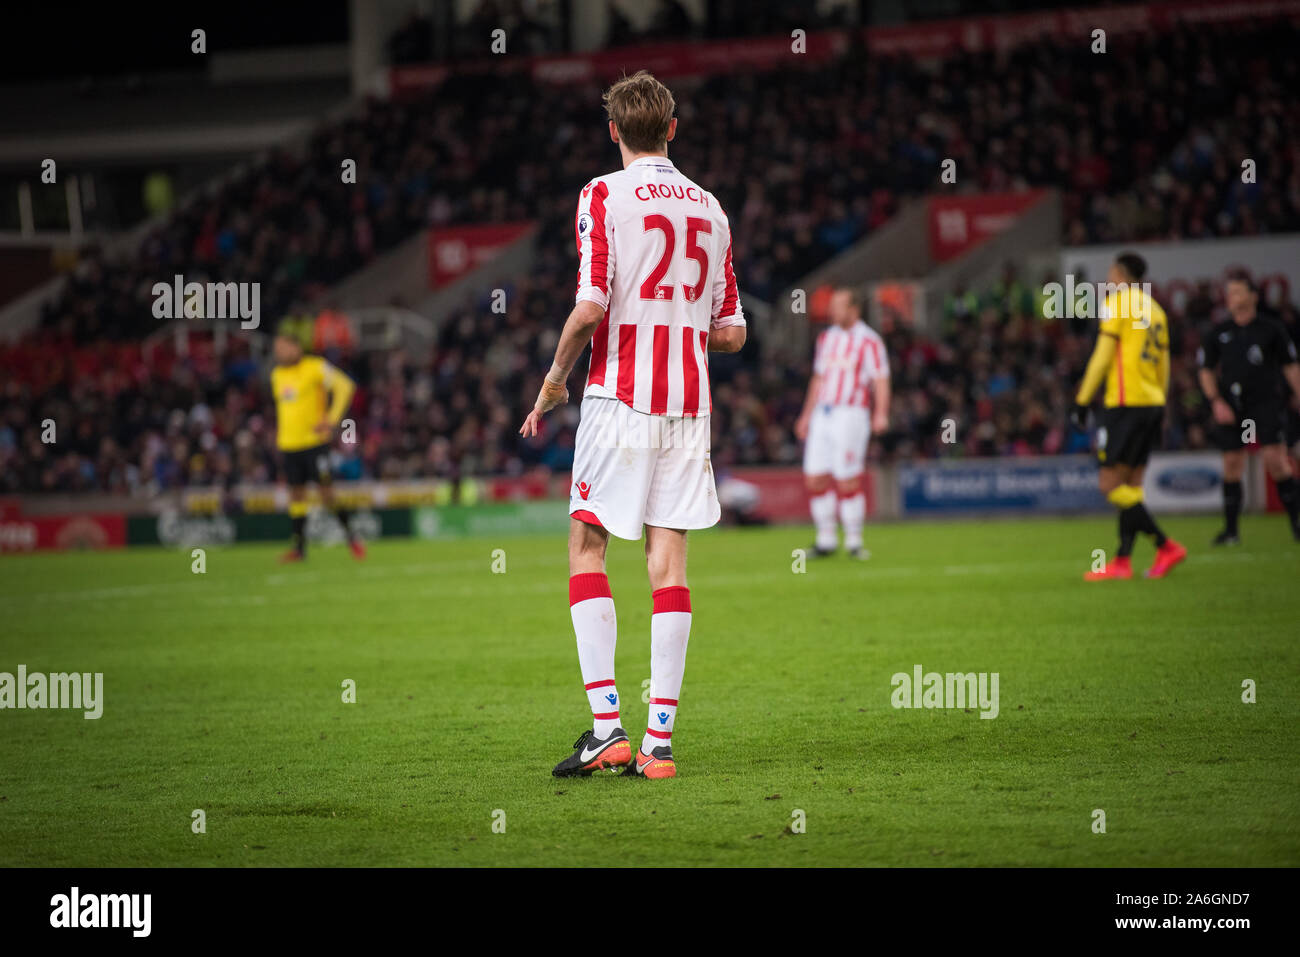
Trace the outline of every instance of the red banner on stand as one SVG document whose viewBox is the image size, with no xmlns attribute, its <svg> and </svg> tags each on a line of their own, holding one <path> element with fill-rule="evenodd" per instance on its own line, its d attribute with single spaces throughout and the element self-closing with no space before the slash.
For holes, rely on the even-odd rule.
<svg viewBox="0 0 1300 957">
<path fill-rule="evenodd" d="M 431 229 L 428 235 L 429 283 L 431 288 L 441 288 L 495 258 L 506 248 L 535 226 L 532 222 L 460 226 Z"/>
<path fill-rule="evenodd" d="M 932 196 L 928 202 L 928 220 L 930 252 L 933 259 L 940 263 L 956 258 L 1010 226 L 1025 210 L 1039 201 L 1045 193 L 1041 189 L 1022 192 L 943 196 Z"/>
</svg>

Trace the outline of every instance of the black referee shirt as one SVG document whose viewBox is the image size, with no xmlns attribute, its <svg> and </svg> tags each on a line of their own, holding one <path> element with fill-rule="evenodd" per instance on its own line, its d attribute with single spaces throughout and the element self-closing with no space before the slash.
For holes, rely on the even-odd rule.
<svg viewBox="0 0 1300 957">
<path fill-rule="evenodd" d="M 1216 371 L 1220 393 L 1229 403 L 1240 408 L 1258 403 L 1279 401 L 1285 394 L 1281 367 L 1297 361 L 1297 350 L 1283 321 L 1257 313 L 1255 318 L 1243 326 L 1230 319 L 1215 325 L 1204 335 L 1197 357 L 1200 367 Z"/>
</svg>

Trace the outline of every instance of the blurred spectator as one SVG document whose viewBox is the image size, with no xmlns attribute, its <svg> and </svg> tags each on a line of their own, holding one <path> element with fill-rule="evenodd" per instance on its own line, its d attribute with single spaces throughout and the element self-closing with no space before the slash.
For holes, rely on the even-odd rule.
<svg viewBox="0 0 1300 957">
<path fill-rule="evenodd" d="M 349 317 L 339 309 L 335 301 L 330 300 L 316 318 L 314 323 L 311 350 L 325 357 L 336 364 L 342 363 L 344 357 L 350 355 L 355 346 L 355 338 Z"/>
</svg>

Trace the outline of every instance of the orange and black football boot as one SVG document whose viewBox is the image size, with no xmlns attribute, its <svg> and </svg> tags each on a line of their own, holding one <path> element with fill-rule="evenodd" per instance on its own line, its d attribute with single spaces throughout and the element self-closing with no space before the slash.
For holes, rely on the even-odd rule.
<svg viewBox="0 0 1300 957">
<path fill-rule="evenodd" d="M 631 760 L 630 742 L 625 731 L 619 726 L 605 739 L 596 739 L 592 729 L 586 730 L 573 745 L 574 753 L 555 766 L 552 773 L 557 777 L 589 776 L 595 771 L 618 768 L 629 764 Z"/>
<path fill-rule="evenodd" d="M 672 778 L 676 776 L 675 765 L 670 745 L 655 747 L 649 755 L 639 751 L 624 771 L 622 776 L 640 777 L 652 779 Z"/>
</svg>

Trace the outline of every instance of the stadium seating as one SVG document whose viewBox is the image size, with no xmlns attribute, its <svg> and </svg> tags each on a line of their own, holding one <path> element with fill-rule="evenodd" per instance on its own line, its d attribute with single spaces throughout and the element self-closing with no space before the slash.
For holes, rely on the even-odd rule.
<svg viewBox="0 0 1300 957">
<path fill-rule="evenodd" d="M 349 370 L 363 385 L 353 409 L 362 439 L 344 453 L 366 475 L 484 474 L 566 466 L 575 423 L 573 413 L 556 417 L 537 441 L 515 437 L 572 296 L 575 258 L 569 237 L 576 192 L 589 177 L 613 164 L 595 89 L 532 84 L 518 76 L 453 77 L 434 94 L 368 103 L 359 115 L 318 131 L 303 157 L 281 151 L 174 216 L 123 262 L 89 257 L 30 340 L 0 350 L 0 492 L 95 488 L 140 492 L 271 475 L 271 411 L 265 385 L 247 353 L 142 356 L 137 345 L 153 328 L 147 293 L 163 277 L 260 282 L 264 315 L 284 316 L 421 228 L 443 224 L 535 219 L 542 224 L 542 250 L 531 276 L 501 277 L 514 305 L 504 319 L 472 301 L 446 319 L 432 353 L 354 356 Z M 964 53 L 929 67 L 909 57 L 847 55 L 828 66 L 687 81 L 674 160 L 717 193 L 732 219 L 735 270 L 746 293 L 766 301 L 887 220 L 903 198 L 936 189 L 940 159 L 957 159 L 961 189 L 1000 190 L 1045 185 L 1063 190 L 1066 242 L 1083 243 L 1300 231 L 1300 104 L 1294 57 L 1296 25 L 1251 23 L 1117 37 L 1126 55 L 1101 57 L 1048 40 L 998 54 Z M 1079 447 L 1080 437 L 1062 430 L 1067 400 L 1059 385 L 1080 375 L 1089 330 L 1041 321 L 1008 291 L 987 290 L 950 314 L 949 328 L 930 340 L 905 329 L 884 330 L 894 359 L 896 398 L 893 427 L 876 453 L 890 457 L 1053 452 Z M 715 364 L 714 458 L 719 464 L 797 461 L 792 431 L 808 369 L 762 365 L 755 346 Z M 1190 316 L 1175 363 L 1169 441 L 1173 447 L 1203 447 L 1205 415 L 1186 355 L 1207 309 Z M 77 423 L 78 442 L 43 447 L 34 429 L 46 417 Z M 956 448 L 938 445 L 938 421 L 956 418 L 965 438 Z M 1246 157 L 1246 142 L 1259 171 L 1254 184 L 1229 174 Z M 341 184 L 338 171 L 344 158 L 357 160 L 359 186 Z M 1225 41 L 1241 56 L 1221 55 Z"/>
</svg>

